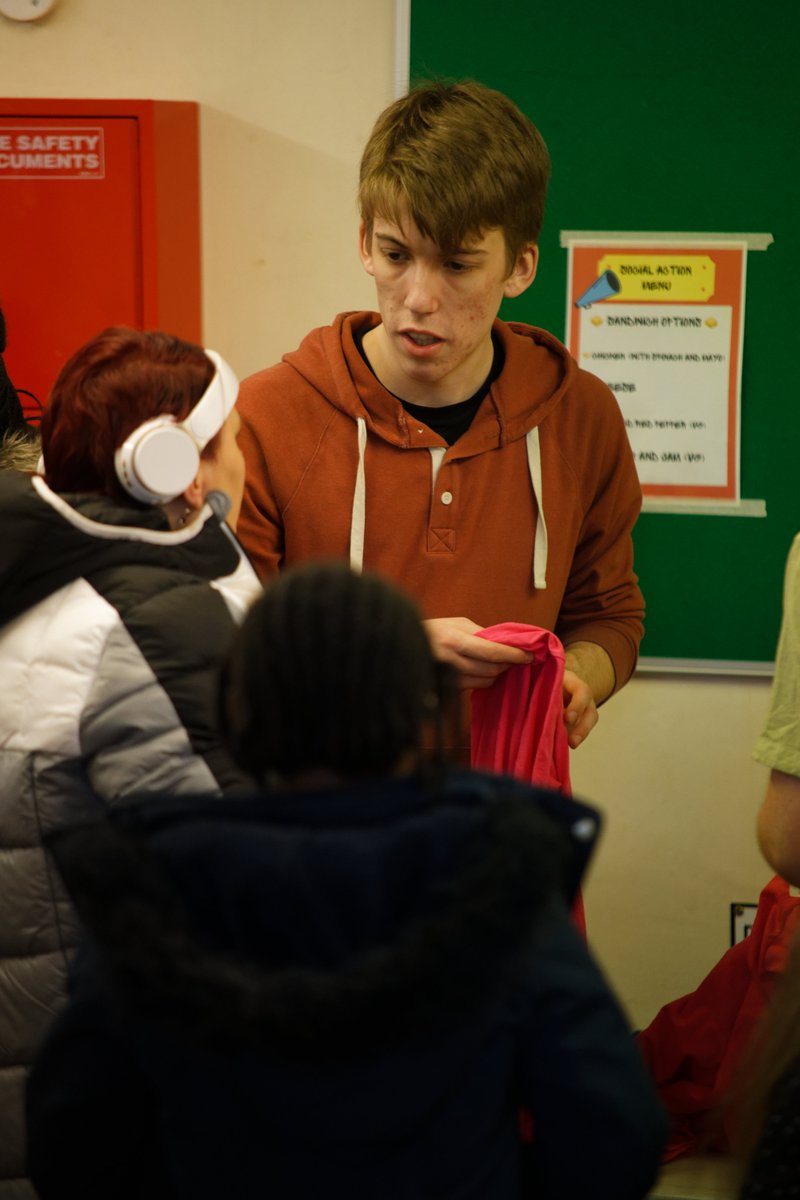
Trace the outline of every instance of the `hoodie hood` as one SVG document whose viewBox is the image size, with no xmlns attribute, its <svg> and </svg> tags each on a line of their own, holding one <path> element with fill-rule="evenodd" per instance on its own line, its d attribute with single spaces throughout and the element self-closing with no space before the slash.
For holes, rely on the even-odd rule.
<svg viewBox="0 0 800 1200">
<path fill-rule="evenodd" d="M 157 508 L 148 509 L 121 505 L 106 497 L 94 495 L 64 495 L 53 492 L 41 477 L 11 471 L 0 474 L 0 509 L 4 532 L 0 553 L 0 627 L 74 580 L 91 577 L 93 572 L 113 566 L 152 563 L 163 566 L 165 548 L 170 548 L 170 566 L 203 579 L 214 580 L 237 571 L 244 558 L 233 536 L 228 534 L 211 502 L 206 505 L 196 521 L 182 529 L 170 530 L 164 514 Z"/>
<path fill-rule="evenodd" d="M 511 781 L 457 772 L 442 789 L 427 792 L 415 780 L 363 785 L 352 790 L 271 796 L 224 803 L 170 802 L 130 809 L 101 824 L 57 834 L 50 845 L 69 891 L 123 999 L 140 1015 L 154 1015 L 207 1043 L 242 1044 L 303 1061 L 396 1047 L 490 1006 L 513 976 L 541 917 L 577 860 L 586 861 L 595 837 L 586 835 L 585 816 L 591 811 L 596 834 L 597 813 L 554 793 L 537 793 Z M 558 805 L 560 826 L 545 813 L 548 804 Z"/>
<path fill-rule="evenodd" d="M 561 401 L 573 381 L 578 368 L 564 346 L 546 331 L 519 323 L 496 321 L 491 334 L 503 351 L 506 363 L 470 429 L 452 449 L 461 458 L 519 439 L 541 423 Z M 441 439 L 430 431 L 419 438 L 412 435 L 409 420 L 399 400 L 375 384 L 375 378 L 361 355 L 356 340 L 381 322 L 378 313 L 341 313 L 331 325 L 313 330 L 296 350 L 285 355 L 283 361 L 337 409 L 355 421 L 365 419 L 369 433 L 405 449 L 422 444 L 441 445 Z"/>
<path fill-rule="evenodd" d="M 350 563 L 354 570 L 362 570 L 367 488 L 365 457 L 370 434 L 402 449 L 427 447 L 431 455 L 432 487 L 445 456 L 451 461 L 468 458 L 525 438 L 529 478 L 537 506 L 537 523 L 532 574 L 535 589 L 546 589 L 548 537 L 544 503 L 539 426 L 560 403 L 574 381 L 577 367 L 565 347 L 546 331 L 518 323 L 495 322 L 491 334 L 504 353 L 504 367 L 467 432 L 449 449 L 439 436 L 410 419 L 399 400 L 380 386 L 361 354 L 356 339 L 381 322 L 378 313 L 344 313 L 332 325 L 312 331 L 296 350 L 283 359 L 306 383 L 328 399 L 332 406 L 355 422 L 354 436 L 358 449 L 358 464 L 351 516 Z"/>
</svg>

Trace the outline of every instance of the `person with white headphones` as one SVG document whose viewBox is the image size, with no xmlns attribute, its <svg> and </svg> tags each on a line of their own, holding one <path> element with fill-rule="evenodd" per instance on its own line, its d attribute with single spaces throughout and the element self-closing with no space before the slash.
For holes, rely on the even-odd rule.
<svg viewBox="0 0 800 1200">
<path fill-rule="evenodd" d="M 250 782 L 225 751 L 215 729 L 214 682 L 238 623 L 262 587 L 234 536 L 244 482 L 244 462 L 236 442 L 238 380 L 221 356 L 171 336 L 118 327 L 103 331 L 76 352 L 57 377 L 41 424 L 43 460 L 38 474 L 0 472 L 0 646 L 4 685 L 0 695 L 0 852 L 5 918 L 0 925 L 0 1186 L 11 1180 L 25 1195 L 23 1096 L 26 1070 L 66 991 L 68 957 L 78 938 L 75 916 L 51 869 L 40 839 L 53 825 L 86 819 L 140 794 L 221 796 L 249 788 Z"/>
<path fill-rule="evenodd" d="M 224 490 L 231 506 L 227 514 L 228 523 L 235 529 L 241 501 L 244 476 L 244 460 L 236 442 L 240 421 L 234 407 L 238 393 L 238 381 L 231 367 L 212 349 L 204 352 L 214 367 L 212 378 L 200 399 L 182 421 L 171 414 L 153 417 L 135 428 L 115 451 L 114 464 L 118 480 L 128 494 L 143 504 L 161 506 L 173 525 L 179 526 L 186 523 L 189 514 L 196 516 L 209 490 L 204 484 L 212 480 L 230 485 Z M 207 453 L 214 438 L 220 439 L 213 455 Z M 176 515 L 175 505 L 180 506 L 183 500 L 187 507 Z"/>
</svg>

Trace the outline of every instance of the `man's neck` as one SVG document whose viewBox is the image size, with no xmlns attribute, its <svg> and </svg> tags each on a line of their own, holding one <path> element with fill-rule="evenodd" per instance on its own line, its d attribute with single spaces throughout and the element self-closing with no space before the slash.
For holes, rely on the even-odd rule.
<svg viewBox="0 0 800 1200">
<path fill-rule="evenodd" d="M 456 404 L 468 399 L 476 393 L 491 371 L 494 353 L 491 339 L 481 348 L 481 352 L 441 379 L 435 380 L 416 379 L 400 369 L 387 351 L 385 331 L 383 325 L 378 325 L 365 334 L 362 341 L 363 352 L 371 369 L 383 387 L 399 399 L 415 405 L 434 408 Z"/>
</svg>

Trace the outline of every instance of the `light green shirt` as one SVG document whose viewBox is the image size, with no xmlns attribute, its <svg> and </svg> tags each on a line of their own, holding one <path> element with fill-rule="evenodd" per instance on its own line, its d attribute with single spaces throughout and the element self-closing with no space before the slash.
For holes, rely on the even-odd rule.
<svg viewBox="0 0 800 1200">
<path fill-rule="evenodd" d="M 769 709 L 764 729 L 754 749 L 753 756 L 757 761 L 790 775 L 800 777 L 800 534 L 794 540 L 787 562 L 784 582 L 783 617 L 776 658 L 776 668 Z"/>
</svg>

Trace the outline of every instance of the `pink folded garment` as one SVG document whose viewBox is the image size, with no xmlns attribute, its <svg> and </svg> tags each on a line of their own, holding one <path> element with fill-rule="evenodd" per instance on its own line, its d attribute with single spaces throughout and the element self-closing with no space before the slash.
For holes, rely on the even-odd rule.
<svg viewBox="0 0 800 1200">
<path fill-rule="evenodd" d="M 477 636 L 502 644 L 517 647 L 533 653 L 534 661 L 529 665 L 510 667 L 491 687 L 473 690 L 472 697 L 471 738 L 471 763 L 473 767 L 505 773 L 539 786 L 553 788 L 570 795 L 568 739 L 563 717 L 564 650 L 559 640 L 552 632 L 533 626 L 510 622 L 485 628 Z"/>
</svg>

